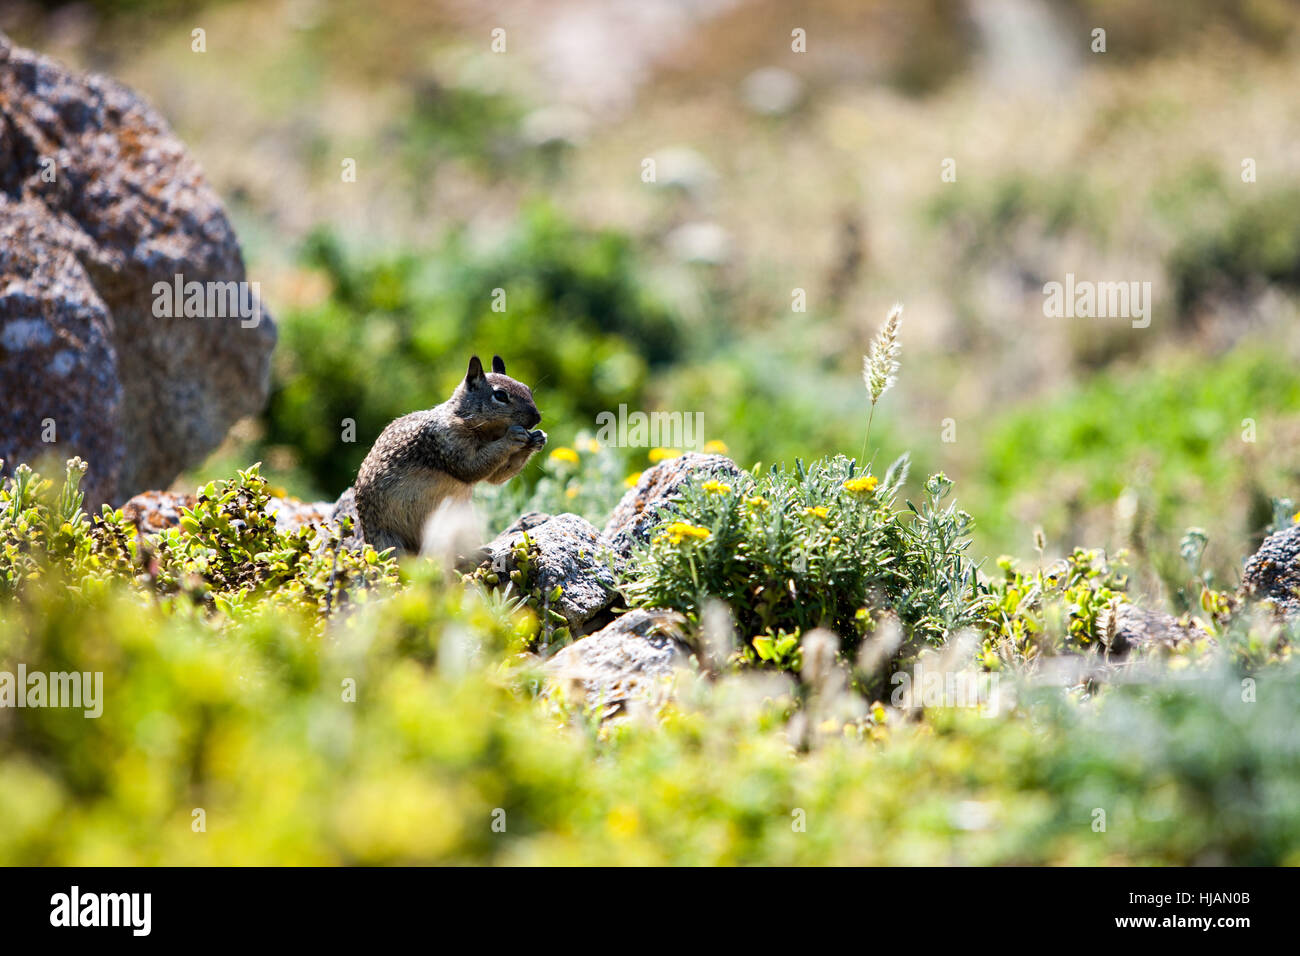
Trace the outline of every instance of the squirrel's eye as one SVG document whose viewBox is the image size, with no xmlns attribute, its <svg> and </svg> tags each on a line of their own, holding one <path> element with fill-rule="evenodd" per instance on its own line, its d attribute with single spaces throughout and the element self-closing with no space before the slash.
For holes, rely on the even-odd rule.
<svg viewBox="0 0 1300 956">
<path fill-rule="evenodd" d="M 501 389 L 495 389 L 493 392 L 493 397 L 495 401 L 504 404 L 508 404 L 509 400 L 508 393 Z"/>
</svg>

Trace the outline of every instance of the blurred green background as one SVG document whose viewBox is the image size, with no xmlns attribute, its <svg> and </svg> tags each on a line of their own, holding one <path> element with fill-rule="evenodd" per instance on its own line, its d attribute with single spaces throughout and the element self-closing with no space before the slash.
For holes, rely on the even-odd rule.
<svg viewBox="0 0 1300 956">
<path fill-rule="evenodd" d="M 263 416 L 240 424 L 212 459 L 177 482 L 183 489 L 261 459 L 273 483 L 306 498 L 336 497 L 387 420 L 446 398 L 471 352 L 503 354 L 513 375 L 533 385 L 554 447 L 594 428 L 596 413 L 628 407 L 704 413 L 705 432 L 745 465 L 859 451 L 868 409 L 860 357 L 891 303 L 905 303 L 901 383 L 879 407 L 871 431 L 877 461 L 911 449 L 918 477 L 942 468 L 977 521 L 975 555 L 1033 555 L 1033 529 L 1044 529 L 1049 559 L 1079 545 L 1132 549 L 1141 587 L 1157 600 L 1173 590 L 1179 538 L 1193 525 L 1210 533 L 1207 561 L 1229 585 L 1271 516 L 1270 496 L 1300 496 L 1297 295 L 1300 291 L 1299 6 L 1287 0 L 998 2 L 641 3 L 220 2 L 209 6 L 144 1 L 6 5 L 1 26 L 19 42 L 129 83 L 163 111 L 228 202 L 250 265 L 281 325 L 273 396 Z M 1152 282 L 1154 307 L 1149 329 L 1121 319 L 1045 319 L 1042 286 L 1069 273 L 1086 280 Z M 646 466 L 646 449 L 631 449 L 628 471 Z M 206 31 L 206 53 L 191 52 L 193 29 Z M 792 51 L 792 30 L 806 31 L 806 53 Z M 356 420 L 356 442 L 341 441 L 345 419 Z M 1092 52 L 1096 28 L 1106 30 L 1106 52 Z M 644 159 L 655 159 L 656 182 L 643 182 Z M 493 29 L 504 29 L 505 52 L 491 50 Z M 344 160 L 356 160 L 356 182 L 342 178 Z M 492 311 L 495 289 L 505 290 L 506 311 Z"/>
</svg>

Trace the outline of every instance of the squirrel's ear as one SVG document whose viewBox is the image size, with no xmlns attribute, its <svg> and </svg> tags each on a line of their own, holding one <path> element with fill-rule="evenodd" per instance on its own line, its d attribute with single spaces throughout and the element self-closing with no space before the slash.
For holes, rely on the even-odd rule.
<svg viewBox="0 0 1300 956">
<path fill-rule="evenodd" d="M 484 376 L 483 366 L 478 356 L 474 355 L 470 360 L 467 374 L 465 380 L 467 386 L 472 387 L 480 383 Z"/>
<path fill-rule="evenodd" d="M 492 372 L 505 375 L 506 371 L 505 364 L 502 358 L 498 355 L 494 355 L 492 361 Z"/>
</svg>

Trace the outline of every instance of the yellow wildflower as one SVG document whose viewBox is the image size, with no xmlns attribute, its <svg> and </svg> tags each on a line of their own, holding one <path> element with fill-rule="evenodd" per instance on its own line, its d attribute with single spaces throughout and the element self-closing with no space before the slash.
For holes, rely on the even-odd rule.
<svg viewBox="0 0 1300 956">
<path fill-rule="evenodd" d="M 727 454 L 729 450 L 727 445 L 723 442 L 717 439 L 706 442 L 703 448 L 703 453 L 714 454 Z"/>
<path fill-rule="evenodd" d="M 623 804 L 612 809 L 607 816 L 606 825 L 613 836 L 617 838 L 626 839 L 636 836 L 640 828 L 640 819 L 635 806 Z"/>
<path fill-rule="evenodd" d="M 674 522 L 665 529 L 669 542 L 674 545 L 679 545 L 686 539 L 701 541 L 705 540 L 711 536 L 711 530 L 683 522 Z"/>
<path fill-rule="evenodd" d="M 552 462 L 577 465 L 580 461 L 578 453 L 572 448 L 562 446 L 555 449 L 550 453 L 549 458 Z"/>
<path fill-rule="evenodd" d="M 877 477 L 870 475 L 866 475 L 847 480 L 843 484 L 844 489 L 855 494 L 869 494 L 875 490 L 879 483 Z"/>
<path fill-rule="evenodd" d="M 639 471 L 628 474 L 624 480 L 625 486 L 630 488 L 636 486 L 641 478 L 643 473 Z"/>
<path fill-rule="evenodd" d="M 731 486 L 720 482 L 716 480 L 710 480 L 701 485 L 704 490 L 712 494 L 726 494 L 731 492 Z"/>
<path fill-rule="evenodd" d="M 679 450 L 657 447 L 650 450 L 649 455 L 649 460 L 653 463 L 658 463 L 665 460 L 677 457 L 681 454 Z"/>
<path fill-rule="evenodd" d="M 601 451 L 602 447 L 600 442 L 593 438 L 586 438 L 579 443 L 586 452 L 594 454 Z"/>
<path fill-rule="evenodd" d="M 761 496 L 757 495 L 745 498 L 745 504 L 751 508 L 757 510 L 765 510 L 769 504 L 768 500 Z"/>
<path fill-rule="evenodd" d="M 1293 522 L 1300 523 L 1300 510 L 1293 516 Z"/>
<path fill-rule="evenodd" d="M 824 506 L 819 506 L 817 507 L 813 507 L 805 508 L 805 514 L 821 519 L 827 518 L 828 514 L 828 509 Z"/>
<path fill-rule="evenodd" d="M 579 490 L 579 486 L 571 486 L 565 489 L 566 498 L 571 500 L 577 497 Z"/>
</svg>

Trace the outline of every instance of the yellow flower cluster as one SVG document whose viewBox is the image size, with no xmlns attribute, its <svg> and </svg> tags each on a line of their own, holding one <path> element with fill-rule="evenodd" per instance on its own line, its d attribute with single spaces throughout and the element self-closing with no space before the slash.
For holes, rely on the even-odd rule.
<svg viewBox="0 0 1300 956">
<path fill-rule="evenodd" d="M 843 484 L 844 489 L 855 494 L 870 494 L 875 490 L 879 483 L 877 477 L 870 475 L 866 475 L 847 480 Z"/>
<path fill-rule="evenodd" d="M 550 452 L 549 460 L 554 463 L 565 463 L 575 465 L 579 464 L 580 459 L 578 453 L 572 448 L 563 446 L 556 448 Z"/>
<path fill-rule="evenodd" d="M 658 463 L 673 458 L 681 456 L 680 450 L 658 447 L 651 449 L 649 453 L 649 460 L 653 463 Z"/>
<path fill-rule="evenodd" d="M 727 445 L 723 442 L 715 439 L 707 442 L 703 447 L 703 452 L 707 454 L 728 454 L 729 450 Z"/>
<path fill-rule="evenodd" d="M 732 490 L 731 486 L 716 480 L 709 480 L 701 486 L 705 491 L 714 494 L 728 494 Z"/>
<path fill-rule="evenodd" d="M 629 488 L 635 487 L 641 478 L 643 473 L 639 471 L 628 474 L 624 480 L 625 486 Z"/>
<path fill-rule="evenodd" d="M 680 545 L 684 539 L 702 541 L 707 539 L 712 535 L 709 529 L 697 526 L 684 522 L 675 522 L 668 525 L 665 529 L 665 534 L 669 542 L 674 545 Z"/>
<path fill-rule="evenodd" d="M 745 504 L 755 510 L 765 510 L 770 505 L 767 499 L 758 495 L 745 498 Z"/>
<path fill-rule="evenodd" d="M 817 507 L 811 507 L 803 509 L 807 515 L 821 519 L 824 519 L 828 517 L 828 509 L 824 506 L 819 506 Z"/>
</svg>

